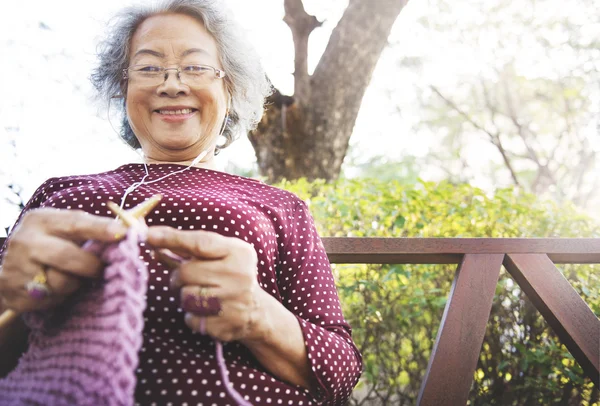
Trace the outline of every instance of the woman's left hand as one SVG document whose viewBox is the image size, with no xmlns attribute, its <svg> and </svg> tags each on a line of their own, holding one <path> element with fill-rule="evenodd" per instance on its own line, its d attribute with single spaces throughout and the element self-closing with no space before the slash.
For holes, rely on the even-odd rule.
<svg viewBox="0 0 600 406">
<path fill-rule="evenodd" d="M 148 236 L 148 243 L 155 248 L 167 248 L 186 258 L 171 274 L 171 288 L 180 289 L 181 305 L 185 313 L 185 322 L 194 331 L 200 331 L 202 319 L 205 319 L 205 333 L 220 341 L 247 340 L 251 341 L 260 340 L 264 333 L 261 300 L 262 295 L 266 294 L 257 282 L 257 256 L 253 246 L 237 238 L 223 236 L 217 233 L 202 231 L 185 231 L 163 226 L 149 227 Z M 206 315 L 206 310 L 214 310 L 215 303 L 222 310 L 216 315 Z"/>
</svg>

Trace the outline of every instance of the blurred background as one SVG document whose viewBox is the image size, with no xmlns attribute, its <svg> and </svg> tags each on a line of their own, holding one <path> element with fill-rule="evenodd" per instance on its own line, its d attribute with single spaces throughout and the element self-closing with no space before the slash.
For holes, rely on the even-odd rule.
<svg viewBox="0 0 600 406">
<path fill-rule="evenodd" d="M 600 237 L 600 2 L 593 0 L 410 0 L 252 0 L 226 0 L 259 53 L 276 92 L 258 129 L 248 137 L 244 134 L 217 158 L 221 170 L 262 179 L 293 191 L 309 203 L 322 236 L 443 237 Z M 125 5 L 141 2 L 106 0 L 98 2 L 32 0 L 5 4 L 0 19 L 0 210 L 0 236 L 4 236 L 35 189 L 49 177 L 105 171 L 142 158 L 118 139 L 119 116 L 92 102 L 93 93 L 88 79 L 95 62 L 95 50 L 111 16 Z M 354 266 L 333 267 L 347 319 L 354 328 L 355 339 L 365 357 L 365 370 L 351 404 L 414 404 L 455 271 L 449 266 Z M 470 397 L 470 405 L 598 405 L 599 392 L 511 278 L 502 271 Z M 600 274 L 596 265 L 559 267 L 596 315 L 600 315 Z M 298 48 L 301 41 L 308 41 L 307 53 Z M 283 138 L 293 140 L 288 146 L 279 144 Z"/>
<path fill-rule="evenodd" d="M 376 55 L 373 74 L 368 66 L 352 71 L 358 77 L 367 76 L 367 86 L 347 148 L 342 142 L 344 160 L 337 176 L 348 177 L 374 176 L 391 179 L 466 182 L 490 192 L 500 187 L 516 187 L 556 201 L 569 200 L 596 217 L 600 200 L 600 4 L 592 0 L 534 0 L 521 2 L 508 0 L 463 0 L 452 4 L 436 0 L 411 1 L 398 12 L 383 51 Z M 107 0 L 101 2 L 41 1 L 7 3 L 0 17 L 0 86 L 3 96 L 0 101 L 0 230 L 4 230 L 15 221 L 20 205 L 29 198 L 37 186 L 48 177 L 107 170 L 140 157 L 118 140 L 118 118 L 113 118 L 111 127 L 106 109 L 94 104 L 88 78 L 95 61 L 95 50 L 110 17 L 124 5 L 136 2 Z M 285 0 L 227 1 L 261 56 L 270 80 L 283 95 L 294 95 L 294 44 L 290 27 L 283 21 Z M 307 59 L 309 74 L 313 72 L 327 46 L 331 33 L 347 8 L 348 1 L 303 0 L 305 11 L 323 23 L 310 34 Z M 250 176 L 260 176 L 253 146 L 244 135 L 218 158 L 222 169 Z M 358 29 L 348 34 L 358 39 L 368 34 Z M 378 13 L 375 4 L 369 13 Z"/>
</svg>

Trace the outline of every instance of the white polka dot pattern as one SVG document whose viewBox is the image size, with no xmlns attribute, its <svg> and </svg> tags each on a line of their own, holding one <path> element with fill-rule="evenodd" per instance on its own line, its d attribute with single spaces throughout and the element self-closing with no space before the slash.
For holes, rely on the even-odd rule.
<svg viewBox="0 0 600 406">
<path fill-rule="evenodd" d="M 204 230 L 239 238 L 251 244 L 256 249 L 258 257 L 258 280 L 261 287 L 281 302 L 298 317 L 317 388 L 312 393 L 274 378 L 266 372 L 247 349 L 237 342 L 224 344 L 224 354 L 233 387 L 246 399 L 256 405 L 344 405 L 363 369 L 361 357 L 351 338 L 351 330 L 343 317 L 329 262 L 305 203 L 292 194 L 257 181 L 206 169 L 191 168 L 186 171 L 150 185 L 143 185 L 127 197 L 125 208 L 135 205 L 154 194 L 161 193 L 164 197 L 158 207 L 146 217 L 148 225 L 166 225 L 185 230 Z M 177 294 L 169 289 L 169 271 L 150 256 L 150 250 L 141 245 L 142 258 L 148 266 L 149 276 L 142 349 L 137 373 L 136 402 L 142 405 L 165 404 L 214 405 L 233 405 L 223 386 L 214 354 L 214 343 L 210 338 L 194 334 L 185 325 Z M 113 216 L 106 206 L 107 199 L 119 203 L 126 188 L 144 176 L 143 165 L 131 164 L 103 174 L 49 179 L 37 190 L 24 211 L 42 206 L 66 209 L 78 209 L 101 216 Z M 182 168 L 178 165 L 158 164 L 150 166 L 150 181 Z"/>
</svg>

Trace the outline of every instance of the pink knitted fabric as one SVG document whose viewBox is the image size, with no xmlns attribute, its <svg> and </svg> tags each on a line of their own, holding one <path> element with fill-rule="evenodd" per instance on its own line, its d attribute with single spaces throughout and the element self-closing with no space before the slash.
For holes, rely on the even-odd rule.
<svg viewBox="0 0 600 406">
<path fill-rule="evenodd" d="M 133 405 L 136 382 L 134 371 L 138 363 L 138 352 L 142 344 L 143 316 L 148 274 L 145 264 L 139 258 L 139 242 L 145 240 L 145 227 L 131 227 L 126 238 L 119 243 L 101 247 L 95 244 L 85 246 L 89 251 L 100 251 L 103 261 L 107 263 L 103 282 L 85 287 L 54 312 L 42 312 L 26 314 L 25 320 L 31 329 L 28 351 L 24 354 L 16 368 L 4 379 L 0 380 L 0 405 L 94 405 Z"/>
</svg>

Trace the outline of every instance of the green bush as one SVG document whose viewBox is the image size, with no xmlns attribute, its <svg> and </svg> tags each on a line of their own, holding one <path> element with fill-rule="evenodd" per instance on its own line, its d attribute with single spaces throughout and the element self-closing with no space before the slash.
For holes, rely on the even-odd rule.
<svg viewBox="0 0 600 406">
<path fill-rule="evenodd" d="M 278 185 L 297 194 L 309 204 L 321 236 L 368 237 L 600 237 L 600 226 L 571 206 L 540 201 L 534 196 L 503 189 L 489 196 L 479 189 L 466 185 L 421 182 L 414 186 L 406 186 L 395 181 L 362 180 L 340 180 L 331 184 L 304 181 L 283 182 Z M 350 404 L 415 404 L 456 267 L 443 265 L 336 265 L 334 270 L 346 318 L 353 327 L 355 340 L 364 357 L 364 373 Z M 598 405 L 598 391 L 543 319 L 507 273 L 502 270 L 469 400 L 470 405 Z M 597 265 L 573 265 L 560 268 L 598 317 L 600 313 L 600 280 Z"/>
</svg>

